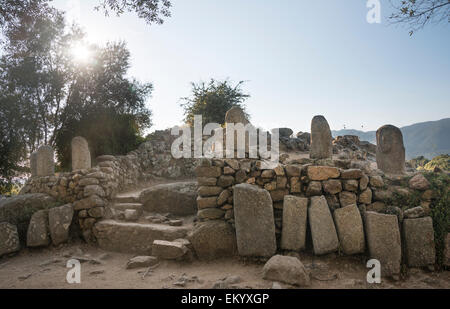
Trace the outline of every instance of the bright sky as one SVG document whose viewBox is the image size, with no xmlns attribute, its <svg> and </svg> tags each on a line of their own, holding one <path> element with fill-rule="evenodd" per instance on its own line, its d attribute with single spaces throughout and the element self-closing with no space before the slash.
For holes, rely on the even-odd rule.
<svg viewBox="0 0 450 309">
<path fill-rule="evenodd" d="M 179 99 L 190 94 L 190 82 L 207 81 L 211 78 L 247 81 L 243 88 L 252 96 L 246 103 L 253 124 L 266 128 L 289 127 L 296 131 L 309 131 L 311 118 L 319 113 L 326 117 L 332 129 L 338 130 L 344 127 L 369 131 L 389 123 L 400 127 L 418 122 L 443 119 L 450 116 L 450 25 L 432 25 L 409 38 L 407 29 L 388 25 L 390 7 L 387 0 L 381 1 L 382 24 L 370 24 L 366 21 L 367 9 L 365 0 L 325 0 L 321 1 L 291 0 L 173 0 L 172 16 L 162 25 L 148 26 L 134 14 L 108 18 L 93 9 L 100 0 L 54 0 L 54 5 L 64 10 L 84 28 L 90 41 L 101 44 L 113 40 L 125 40 L 132 55 L 131 75 L 142 81 L 154 83 L 155 90 L 148 103 L 153 112 L 154 129 L 164 129 L 182 123 L 183 115 Z"/>
</svg>

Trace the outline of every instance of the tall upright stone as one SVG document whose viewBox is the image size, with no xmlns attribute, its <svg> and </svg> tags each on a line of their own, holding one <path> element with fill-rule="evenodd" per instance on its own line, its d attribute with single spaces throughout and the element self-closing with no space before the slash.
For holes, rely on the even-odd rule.
<svg viewBox="0 0 450 309">
<path fill-rule="evenodd" d="M 400 129 L 392 125 L 385 125 L 378 129 L 376 133 L 377 146 L 376 151 L 376 158 L 378 169 L 379 169 L 386 173 L 397 174 L 401 174 L 405 172 L 405 149 L 403 141 L 403 137 Z"/>
<path fill-rule="evenodd" d="M 283 209 L 283 219 L 281 243 L 281 248 L 287 250 L 299 251 L 305 248 L 307 220 L 307 215 L 308 199 L 289 195 L 284 196 Z"/>
<path fill-rule="evenodd" d="M 403 222 L 403 238 L 405 242 L 404 249 L 408 266 L 413 267 L 422 267 L 435 264 L 435 248 L 434 235 L 433 222 L 431 217 L 423 217 L 425 218 L 405 219 Z"/>
<path fill-rule="evenodd" d="M 32 152 L 30 156 L 30 164 L 31 176 L 33 177 L 37 176 L 37 159 L 38 155 L 37 152 Z"/>
<path fill-rule="evenodd" d="M 334 222 L 325 197 L 323 196 L 315 196 L 311 198 L 311 204 L 308 210 L 308 214 L 314 250 L 315 255 L 321 255 L 337 251 L 339 246 L 339 242 Z"/>
<path fill-rule="evenodd" d="M 54 152 L 52 147 L 48 145 L 45 145 L 38 148 L 36 159 L 36 168 L 37 176 L 53 176 L 55 172 Z"/>
<path fill-rule="evenodd" d="M 241 124 L 246 127 L 250 123 L 245 114 L 243 110 L 239 107 L 235 106 L 228 110 L 225 116 L 225 130 L 223 130 L 223 142 L 222 147 L 224 151 L 224 156 L 226 156 L 227 140 L 227 135 L 232 133 L 227 133 L 230 129 L 230 124 L 233 124 L 236 131 L 239 128 L 235 125 Z M 238 145 L 238 139 L 240 139 L 238 132 L 234 131 L 233 137 L 234 139 L 234 145 L 233 149 L 234 153 L 234 157 L 237 157 L 239 148 L 243 147 L 244 154 L 246 158 L 249 152 L 250 148 L 249 149 L 250 143 L 250 134 L 247 130 L 244 135 L 245 139 L 244 145 Z M 251 125 L 248 127 L 253 128 Z M 256 127 L 255 130 L 256 135 Z"/>
<path fill-rule="evenodd" d="M 73 138 L 71 143 L 72 153 L 72 171 L 78 170 L 87 169 L 91 168 L 91 157 L 89 149 L 87 140 L 82 137 L 78 136 Z"/>
<path fill-rule="evenodd" d="M 310 159 L 324 159 L 332 157 L 332 137 L 330 128 L 328 123 L 324 116 L 319 115 L 314 117 L 311 124 L 311 138 Z"/>
<path fill-rule="evenodd" d="M 276 253 L 276 247 L 275 226 L 272 200 L 268 191 L 252 185 L 246 184 L 239 184 L 234 187 L 234 194 L 233 198 L 234 204 L 234 213 L 238 251 L 239 255 L 244 256 L 271 257 Z"/>
</svg>

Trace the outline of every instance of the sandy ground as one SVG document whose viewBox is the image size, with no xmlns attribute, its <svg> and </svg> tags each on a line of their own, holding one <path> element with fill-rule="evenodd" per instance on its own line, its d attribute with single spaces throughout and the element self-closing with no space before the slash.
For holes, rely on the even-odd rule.
<svg viewBox="0 0 450 309">
<path fill-rule="evenodd" d="M 230 285 L 230 288 L 247 288 L 266 289 L 272 287 L 273 282 L 262 279 L 262 272 L 263 263 L 245 261 L 238 258 L 232 258 L 209 262 L 194 261 L 188 262 L 162 261 L 157 268 L 153 269 L 143 278 L 147 268 L 127 270 L 125 266 L 127 262 L 134 255 L 109 252 L 81 243 L 65 244 L 58 248 L 37 249 L 33 250 L 24 249 L 17 255 L 0 259 L 0 288 L 13 289 L 17 288 L 72 289 L 84 288 L 91 289 L 105 288 L 122 289 L 128 288 L 137 289 L 167 289 L 184 288 L 188 289 L 207 288 L 213 288 L 214 284 L 222 279 L 233 276 L 238 276 L 240 282 Z M 311 288 L 319 289 L 328 288 L 360 289 L 399 288 L 450 288 L 450 272 L 431 272 L 426 270 L 410 269 L 406 278 L 398 281 L 383 279 L 381 284 L 366 284 L 366 276 L 368 269 L 364 268 L 365 263 L 362 257 L 339 257 L 332 255 L 321 257 L 315 257 L 305 253 L 300 256 L 305 266 L 311 271 Z M 66 266 L 67 261 L 73 257 L 83 257 L 81 267 L 81 284 L 68 284 L 65 279 L 69 270 Z M 180 286 L 177 282 L 184 277 L 185 284 Z M 296 288 L 289 285 L 281 284 L 282 288 Z"/>
</svg>

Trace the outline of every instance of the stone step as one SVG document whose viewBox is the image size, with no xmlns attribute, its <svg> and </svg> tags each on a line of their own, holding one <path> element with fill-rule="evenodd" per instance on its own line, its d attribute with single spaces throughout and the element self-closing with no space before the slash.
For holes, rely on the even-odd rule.
<svg viewBox="0 0 450 309">
<path fill-rule="evenodd" d="M 116 196 L 114 199 L 115 202 L 118 203 L 134 203 L 138 202 L 138 197 L 134 196 Z"/>
<path fill-rule="evenodd" d="M 192 226 L 181 226 L 181 227 L 149 223 L 145 224 L 141 223 L 132 223 L 120 222 L 113 220 L 104 220 L 97 222 L 93 230 L 98 242 L 100 248 L 110 251 L 147 255 L 151 255 L 153 240 L 162 240 L 171 241 L 182 238 L 186 238 L 187 234 L 192 228 Z"/>
<path fill-rule="evenodd" d="M 124 211 L 128 209 L 133 209 L 138 211 L 141 212 L 143 211 L 143 205 L 140 203 L 114 203 L 112 206 L 113 209 L 120 211 Z"/>
</svg>

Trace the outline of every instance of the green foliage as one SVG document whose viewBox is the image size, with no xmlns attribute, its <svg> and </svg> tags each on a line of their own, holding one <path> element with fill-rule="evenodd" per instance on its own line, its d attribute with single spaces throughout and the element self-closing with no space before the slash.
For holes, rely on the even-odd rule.
<svg viewBox="0 0 450 309">
<path fill-rule="evenodd" d="M 412 167 L 416 169 L 420 169 L 424 167 L 430 160 L 429 160 L 423 156 L 419 156 L 419 157 L 414 158 L 408 161 L 411 166 Z"/>
<path fill-rule="evenodd" d="M 209 83 L 201 82 L 197 84 L 192 82 L 192 96 L 181 99 L 186 102 L 181 104 L 184 110 L 185 120 L 186 123 L 192 126 L 194 121 L 194 115 L 202 115 L 203 119 L 203 123 L 213 123 L 224 124 L 225 115 L 227 111 L 236 106 L 241 108 L 245 113 L 245 107 L 243 103 L 249 96 L 241 88 L 243 81 L 239 82 L 234 87 L 229 80 L 219 81 L 211 79 Z"/>
<path fill-rule="evenodd" d="M 450 171 L 450 155 L 446 154 L 444 154 L 434 158 L 430 161 L 424 165 L 424 169 L 429 171 L 433 171 L 436 167 L 443 171 Z"/>
</svg>

